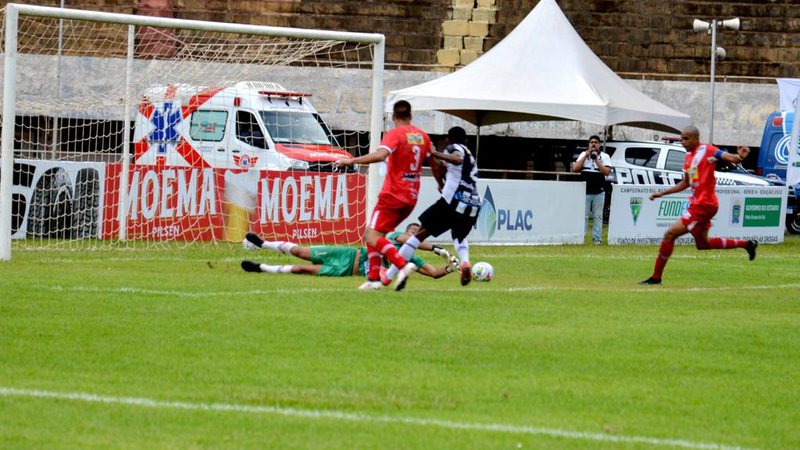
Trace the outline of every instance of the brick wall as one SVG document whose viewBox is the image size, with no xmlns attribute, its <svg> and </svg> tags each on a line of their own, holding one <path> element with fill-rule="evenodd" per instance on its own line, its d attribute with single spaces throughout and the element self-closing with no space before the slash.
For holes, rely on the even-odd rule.
<svg viewBox="0 0 800 450">
<path fill-rule="evenodd" d="M 725 76 L 768 77 L 795 77 L 800 70 L 800 6 L 792 0 L 558 0 L 559 5 L 588 45 L 616 72 L 650 74 L 654 76 L 705 75 L 710 71 L 710 35 L 691 33 L 692 19 L 730 18 L 737 16 L 742 19 L 742 28 L 739 32 L 725 31 L 718 33 L 717 43 L 727 50 L 728 58 L 717 65 L 717 74 Z M 452 70 L 468 63 L 490 48 L 511 31 L 539 1 L 535 0 L 173 0 L 175 18 L 383 33 L 387 36 L 386 59 L 388 65 L 425 70 Z M 66 2 L 66 7 L 135 14 L 139 7 L 139 0 L 75 0 Z M 57 6 L 59 0 L 29 0 L 33 4 Z"/>
<path fill-rule="evenodd" d="M 710 53 L 711 37 L 704 33 L 692 33 L 692 23 L 694 19 L 706 20 L 739 17 L 743 21 L 740 31 L 718 31 L 717 45 L 725 48 L 728 58 L 717 63 L 717 75 L 757 77 L 796 77 L 800 64 L 800 10 L 796 0 L 740 0 L 734 1 L 700 0 L 559 0 L 558 4 L 589 47 L 616 72 L 705 75 L 710 73 Z M 492 26 L 486 45 L 487 51 L 512 29 L 539 0 L 497 0 L 498 17 L 497 24 Z"/>
</svg>

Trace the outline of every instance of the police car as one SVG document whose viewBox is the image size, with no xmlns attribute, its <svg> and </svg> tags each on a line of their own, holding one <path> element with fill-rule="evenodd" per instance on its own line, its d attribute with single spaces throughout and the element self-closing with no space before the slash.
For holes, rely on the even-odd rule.
<svg viewBox="0 0 800 450">
<path fill-rule="evenodd" d="M 611 141 L 606 143 L 605 150 L 611 158 L 613 170 L 608 178 L 610 182 L 618 184 L 676 185 L 683 177 L 683 166 L 685 159 L 686 151 L 682 146 L 666 142 L 630 141 Z M 747 185 L 766 186 L 775 185 L 776 182 L 762 177 L 754 176 L 738 165 L 718 163 L 716 174 L 717 184 L 722 186 L 739 185 Z"/>
</svg>

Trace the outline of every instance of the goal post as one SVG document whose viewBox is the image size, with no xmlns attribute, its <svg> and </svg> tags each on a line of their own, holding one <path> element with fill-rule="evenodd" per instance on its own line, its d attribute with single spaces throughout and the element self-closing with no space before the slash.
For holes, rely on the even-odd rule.
<svg viewBox="0 0 800 450">
<path fill-rule="evenodd" d="M 383 126 L 384 35 L 376 34 L 221 23 L 77 10 L 10 3 L 5 6 L 3 29 L 3 106 L 0 175 L 0 260 L 11 259 L 12 240 L 15 248 L 97 248 L 134 241 L 236 241 L 248 229 L 301 242 L 354 243 L 365 222 L 368 196 L 374 203 L 380 178 L 372 169 L 368 175 L 332 172 L 330 163 L 346 151 L 355 154 L 377 150 Z"/>
</svg>

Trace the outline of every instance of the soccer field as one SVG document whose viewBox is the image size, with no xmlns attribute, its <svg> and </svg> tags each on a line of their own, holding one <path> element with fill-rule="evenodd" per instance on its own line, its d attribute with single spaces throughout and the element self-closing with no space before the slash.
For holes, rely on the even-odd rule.
<svg viewBox="0 0 800 450">
<path fill-rule="evenodd" d="M 236 245 L 192 244 L 185 249 L 15 252 L 13 261 L 0 264 L 0 448 L 326 448 L 458 449 L 623 448 L 800 448 L 800 391 L 797 372 L 800 356 L 799 237 L 789 236 L 783 245 L 763 245 L 752 263 L 743 250 L 700 252 L 689 246 L 677 246 L 661 286 L 642 287 L 636 283 L 650 275 L 657 247 L 598 246 L 472 247 L 473 261 L 487 260 L 495 266 L 495 280 L 461 287 L 455 274 L 436 281 L 413 275 L 405 291 L 357 292 L 361 279 L 243 273 L 238 264 L 242 258 L 287 264 L 295 260 L 269 251 L 249 252 Z M 438 257 L 422 253 L 430 262 L 439 264 Z"/>
</svg>

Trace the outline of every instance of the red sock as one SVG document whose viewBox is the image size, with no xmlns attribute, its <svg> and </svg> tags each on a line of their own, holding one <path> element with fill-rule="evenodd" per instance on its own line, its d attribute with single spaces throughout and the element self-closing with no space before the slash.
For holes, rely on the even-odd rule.
<svg viewBox="0 0 800 450">
<path fill-rule="evenodd" d="M 708 238 L 709 245 L 709 249 L 720 249 L 743 248 L 747 248 L 747 240 L 741 240 L 721 238 Z"/>
<path fill-rule="evenodd" d="M 380 253 L 373 247 L 367 245 L 368 260 L 369 264 L 368 276 L 368 280 L 373 281 L 381 280 L 379 274 L 381 263 L 382 258 Z"/>
<path fill-rule="evenodd" d="M 379 252 L 392 264 L 400 268 L 404 267 L 407 262 L 399 253 L 392 243 L 388 239 L 381 237 L 376 241 L 376 246 Z"/>
<path fill-rule="evenodd" d="M 652 278 L 660 280 L 662 277 L 663 271 L 666 265 L 668 260 L 672 253 L 674 248 L 674 241 L 662 241 L 659 249 L 659 253 L 656 259 L 655 264 L 654 270 Z"/>
</svg>

